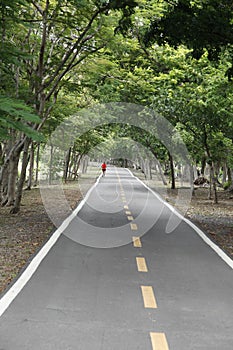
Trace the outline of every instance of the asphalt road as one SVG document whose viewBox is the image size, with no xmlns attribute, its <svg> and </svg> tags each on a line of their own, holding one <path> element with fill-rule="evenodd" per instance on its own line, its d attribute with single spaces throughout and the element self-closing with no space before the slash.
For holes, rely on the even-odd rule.
<svg viewBox="0 0 233 350">
<path fill-rule="evenodd" d="M 2 315 L 0 319 L 0 350 L 163 350 L 233 350 L 233 270 L 202 239 L 193 228 L 183 221 L 169 234 L 164 233 L 171 212 L 164 204 L 125 169 L 110 168 L 94 188 L 80 211 L 70 223 L 46 255 L 33 275 Z"/>
</svg>

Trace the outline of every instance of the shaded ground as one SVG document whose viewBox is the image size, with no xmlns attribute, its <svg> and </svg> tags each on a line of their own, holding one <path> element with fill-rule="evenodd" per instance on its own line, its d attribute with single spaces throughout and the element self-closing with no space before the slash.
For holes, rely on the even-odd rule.
<svg viewBox="0 0 233 350">
<path fill-rule="evenodd" d="M 212 200 L 208 200 L 208 188 L 197 188 L 195 191 L 195 195 L 192 199 L 189 209 L 186 214 L 186 216 L 205 232 L 208 236 L 210 238 L 218 245 L 233 259 L 233 195 L 228 192 L 223 191 L 219 191 L 218 194 L 219 204 L 214 204 Z"/>
<path fill-rule="evenodd" d="M 44 209 L 39 189 L 33 189 L 24 193 L 23 203 L 20 214 L 14 215 L 9 215 L 9 208 L 0 208 L 0 293 L 4 291 L 19 273 L 28 261 L 50 236 L 55 229 Z M 213 204 L 207 197 L 208 193 L 206 188 L 198 188 L 191 202 L 190 207 L 186 215 L 195 223 L 232 258 L 233 258 L 233 198 L 229 193 L 219 192 L 219 204 Z M 72 209 L 74 208 L 81 199 L 82 195 L 77 185 L 71 184 L 65 187 L 64 191 L 67 199 Z"/>
</svg>

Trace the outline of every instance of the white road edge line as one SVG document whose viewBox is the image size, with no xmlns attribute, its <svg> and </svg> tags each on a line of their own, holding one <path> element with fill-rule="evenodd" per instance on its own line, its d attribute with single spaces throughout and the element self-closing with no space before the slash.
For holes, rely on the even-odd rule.
<svg viewBox="0 0 233 350">
<path fill-rule="evenodd" d="M 66 218 L 53 234 L 47 242 L 39 251 L 32 260 L 23 272 L 8 291 L 4 294 L 0 300 L 0 318 L 7 309 L 23 288 L 31 278 L 36 271 L 42 261 L 49 252 L 63 232 L 69 224 L 78 213 L 84 205 L 93 190 L 99 182 L 101 175 L 100 175 L 95 183 L 88 191 L 84 198 L 70 215 L 70 216 Z"/>
<path fill-rule="evenodd" d="M 188 219 L 186 218 L 176 210 L 173 206 L 168 203 L 161 197 L 149 187 L 141 180 L 137 177 L 128 169 L 127 169 L 131 175 L 135 178 L 146 188 L 162 202 L 166 206 L 176 215 L 180 218 L 196 231 L 198 235 L 202 238 L 204 242 L 212 248 L 229 267 L 233 269 L 233 260 L 219 247 L 205 235 L 206 234 L 193 223 Z"/>
</svg>

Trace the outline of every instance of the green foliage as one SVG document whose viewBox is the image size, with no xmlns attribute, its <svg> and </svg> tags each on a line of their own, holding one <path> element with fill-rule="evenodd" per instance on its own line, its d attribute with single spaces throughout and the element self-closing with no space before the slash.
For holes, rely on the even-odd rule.
<svg viewBox="0 0 233 350">
<path fill-rule="evenodd" d="M 38 116 L 33 113 L 32 109 L 23 102 L 15 99 L 11 99 L 4 96 L 0 96 L 0 141 L 10 137 L 10 130 L 13 129 L 22 132 L 31 138 L 36 141 L 42 141 L 43 139 L 40 133 L 39 133 L 33 128 L 33 124 L 39 124 L 41 120 Z"/>
<path fill-rule="evenodd" d="M 44 112 L 52 109 L 42 131 L 46 139 L 66 117 L 76 114 L 78 110 L 100 103 L 115 102 L 131 102 L 149 106 L 168 120 L 180 132 L 186 143 L 194 162 L 200 161 L 208 148 L 211 158 L 216 161 L 221 159 L 231 165 L 233 130 L 232 83 L 228 81 L 231 77 L 233 31 L 232 26 L 232 1 L 196 0 L 192 1 L 184 0 L 171 1 L 155 0 L 151 2 L 144 0 L 133 1 L 95 0 L 50 1 L 49 7 L 45 10 L 46 2 L 40 2 L 43 11 L 36 10 L 34 2 L 13 0 L 9 5 L 5 0 L 1 2 L 0 13 L 3 20 L 0 50 L 0 91 L 5 97 L 0 100 L 0 138 L 4 139 L 9 136 L 9 130 L 14 129 L 35 139 L 40 136 L 32 129 L 32 124 L 40 123 L 38 119 L 26 105 L 36 106 L 42 117 Z M 89 152 L 109 137 L 113 150 L 115 146 L 114 138 L 128 138 L 140 143 L 155 153 L 160 160 L 167 160 L 167 151 L 153 136 L 134 127 L 111 125 L 89 131 L 76 141 L 76 151 L 82 153 Z M 42 45 L 43 23 L 48 19 L 45 26 L 46 33 L 44 46 Z M 16 96 L 27 103 L 20 102 L 11 96 Z M 82 124 L 82 116 L 76 122 Z"/>
<path fill-rule="evenodd" d="M 226 190 L 230 188 L 231 186 L 231 182 L 229 181 L 225 182 L 223 185 L 223 189 Z"/>
<path fill-rule="evenodd" d="M 225 49 L 233 43 L 233 8 L 232 1 L 226 0 L 215 0 L 197 1 L 179 0 L 170 7 L 164 17 L 153 19 L 144 37 L 144 40 L 147 45 L 156 42 L 160 45 L 167 43 L 175 48 L 181 44 L 183 44 L 192 50 L 192 56 L 198 59 L 203 55 L 205 48 L 208 52 L 208 56 L 209 60 L 214 61 L 218 60 L 223 49 Z M 229 68 L 227 72 L 229 79 L 232 77 L 232 68 Z"/>
</svg>

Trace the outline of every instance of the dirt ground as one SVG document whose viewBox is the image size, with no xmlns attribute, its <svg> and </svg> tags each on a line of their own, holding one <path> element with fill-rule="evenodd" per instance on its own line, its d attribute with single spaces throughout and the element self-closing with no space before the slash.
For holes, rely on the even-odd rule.
<svg viewBox="0 0 233 350">
<path fill-rule="evenodd" d="M 55 228 L 46 213 L 41 198 L 39 188 L 35 188 L 30 191 L 25 191 L 21 210 L 19 214 L 13 215 L 9 215 L 9 208 L 0 208 L 0 293 L 4 292 L 7 288 L 14 280 L 36 252 L 53 233 Z M 233 259 L 233 196 L 222 191 L 219 194 L 219 204 L 213 204 L 207 197 L 207 188 L 199 188 L 195 190 L 195 195 L 192 200 L 186 215 L 189 218 L 197 225 Z M 76 207 L 77 203 L 81 200 L 82 196 L 78 186 L 71 185 L 67 185 L 64 190 L 67 199 L 72 209 Z"/>
<path fill-rule="evenodd" d="M 212 239 L 223 251 L 233 259 L 233 194 L 226 191 L 220 190 L 218 193 L 218 204 L 214 204 L 213 201 L 208 199 L 208 188 L 199 187 L 195 189 L 195 196 L 193 196 L 191 201 L 190 206 L 186 214 L 186 218 L 187 217 L 206 233 L 208 237 Z"/>
</svg>

